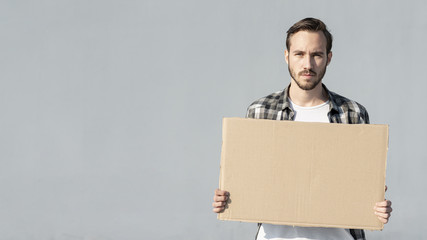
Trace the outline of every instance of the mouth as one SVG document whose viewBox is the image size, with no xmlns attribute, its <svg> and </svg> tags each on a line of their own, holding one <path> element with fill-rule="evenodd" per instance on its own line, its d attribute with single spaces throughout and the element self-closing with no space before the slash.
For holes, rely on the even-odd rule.
<svg viewBox="0 0 427 240">
<path fill-rule="evenodd" d="M 310 74 L 302 74 L 301 76 L 305 78 L 312 78 L 316 75 Z"/>
<path fill-rule="evenodd" d="M 299 76 L 300 74 L 300 76 L 310 78 L 315 76 L 316 74 L 316 73 L 312 71 L 308 72 L 304 71 L 305 72 L 300 72 Z"/>
</svg>

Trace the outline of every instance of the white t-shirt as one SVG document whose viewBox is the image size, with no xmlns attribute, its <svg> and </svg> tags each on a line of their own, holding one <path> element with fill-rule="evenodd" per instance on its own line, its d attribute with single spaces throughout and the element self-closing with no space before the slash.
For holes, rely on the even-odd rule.
<svg viewBox="0 0 427 240">
<path fill-rule="evenodd" d="M 263 223 L 260 228 L 258 233 L 257 240 L 286 240 L 284 239 L 300 240 L 354 240 L 348 229 L 336 228 L 308 227 L 304 227 L 280 225 L 267 224 Z M 294 121 L 311 122 L 321 122 L 330 123 L 327 114 L 329 111 L 329 101 L 313 107 L 302 107 L 295 104 L 289 99 L 290 103 L 295 115 Z"/>
<path fill-rule="evenodd" d="M 329 123 L 329 120 L 327 115 L 329 111 L 329 100 L 319 105 L 311 107 L 303 107 L 299 106 L 294 103 L 289 99 L 290 103 L 291 103 L 291 107 L 294 111 L 294 121 L 307 122 L 320 122 Z"/>
</svg>

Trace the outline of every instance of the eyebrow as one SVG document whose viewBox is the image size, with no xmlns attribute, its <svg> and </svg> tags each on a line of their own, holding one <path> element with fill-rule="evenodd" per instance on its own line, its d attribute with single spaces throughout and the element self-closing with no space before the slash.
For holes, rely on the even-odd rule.
<svg viewBox="0 0 427 240">
<path fill-rule="evenodd" d="M 311 54 L 324 55 L 324 52 L 320 51 L 316 51 Z"/>
<path fill-rule="evenodd" d="M 298 53 L 306 53 L 303 51 L 299 50 L 295 50 L 291 53 L 295 53 L 293 54 Z"/>
<path fill-rule="evenodd" d="M 312 55 L 316 54 L 317 55 L 322 55 L 326 54 L 322 51 L 315 51 L 311 53 Z M 304 53 L 304 54 L 307 52 L 300 50 L 296 50 L 291 53 L 295 54 L 300 53 Z"/>
</svg>

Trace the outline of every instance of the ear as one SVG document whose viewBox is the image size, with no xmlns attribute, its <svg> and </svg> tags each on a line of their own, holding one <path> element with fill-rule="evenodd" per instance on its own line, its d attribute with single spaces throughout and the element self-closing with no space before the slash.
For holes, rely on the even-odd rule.
<svg viewBox="0 0 427 240">
<path fill-rule="evenodd" d="M 331 61 L 332 57 L 332 52 L 329 52 L 328 57 L 327 64 L 328 66 Z"/>
<path fill-rule="evenodd" d="M 289 53 L 287 49 L 286 48 L 284 53 L 285 55 L 285 60 L 287 63 L 288 65 L 289 63 Z"/>
</svg>

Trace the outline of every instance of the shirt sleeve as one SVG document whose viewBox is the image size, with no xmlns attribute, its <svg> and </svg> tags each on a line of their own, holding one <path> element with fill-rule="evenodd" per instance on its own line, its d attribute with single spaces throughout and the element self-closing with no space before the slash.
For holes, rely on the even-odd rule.
<svg viewBox="0 0 427 240">
<path fill-rule="evenodd" d="M 365 109 L 363 117 L 365 125 L 366 124 L 370 124 L 369 115 L 367 111 L 365 110 L 367 109 Z"/>
<path fill-rule="evenodd" d="M 250 106 L 249 106 L 246 112 L 246 116 L 244 117 L 249 118 L 255 118 L 255 109 Z"/>
</svg>

